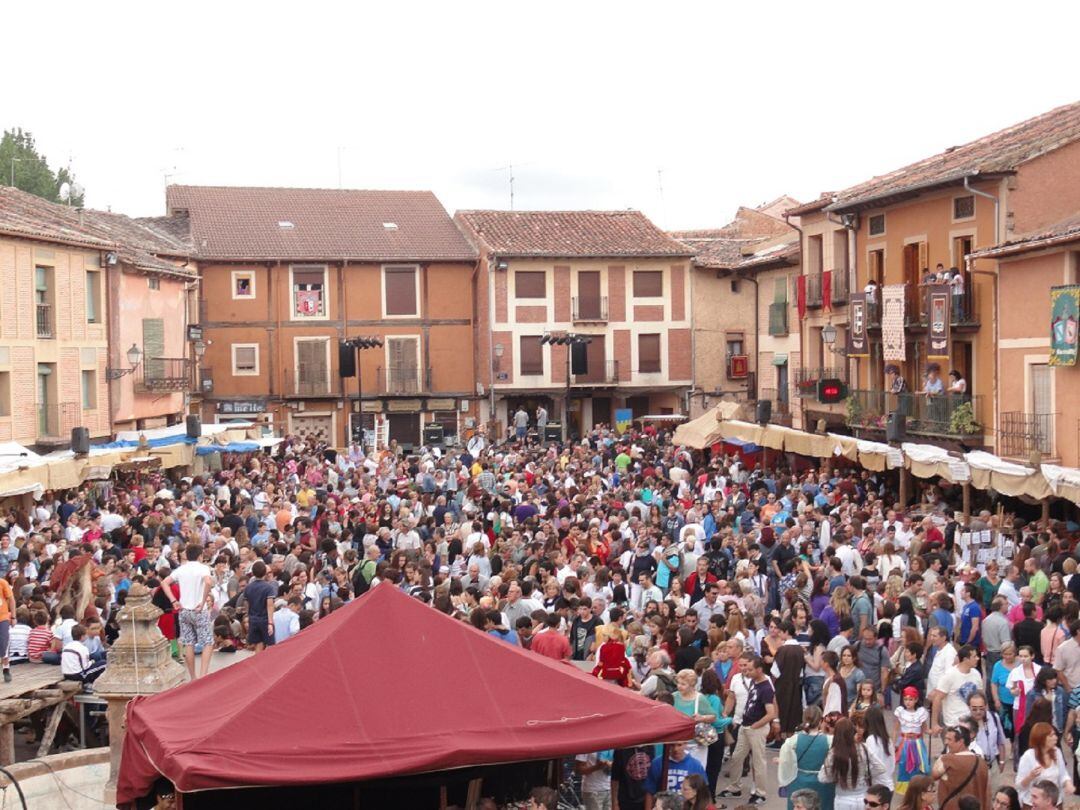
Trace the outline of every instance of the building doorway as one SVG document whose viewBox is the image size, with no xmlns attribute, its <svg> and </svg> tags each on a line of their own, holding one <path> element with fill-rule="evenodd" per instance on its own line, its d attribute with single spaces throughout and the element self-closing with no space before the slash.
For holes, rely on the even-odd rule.
<svg viewBox="0 0 1080 810">
<path fill-rule="evenodd" d="M 592 421 L 594 426 L 601 424 L 612 425 L 612 402 L 610 397 L 593 397 L 592 402 Z"/>
<path fill-rule="evenodd" d="M 578 275 L 578 309 L 577 316 L 579 320 L 588 321 L 598 321 L 602 319 L 600 285 L 600 271 L 580 271 Z"/>
<path fill-rule="evenodd" d="M 396 440 L 399 445 L 412 447 L 420 441 L 420 413 L 392 413 L 388 415 L 389 433 L 389 440 Z"/>
</svg>

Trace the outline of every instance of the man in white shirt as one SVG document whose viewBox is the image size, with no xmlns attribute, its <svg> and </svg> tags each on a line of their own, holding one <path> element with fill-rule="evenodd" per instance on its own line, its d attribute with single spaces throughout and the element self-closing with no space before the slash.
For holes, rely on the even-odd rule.
<svg viewBox="0 0 1080 810">
<path fill-rule="evenodd" d="M 173 601 L 173 607 L 180 609 L 179 617 L 180 641 L 184 648 L 185 661 L 191 678 L 195 678 L 195 646 L 202 646 L 200 676 L 208 675 L 213 651 L 213 640 L 211 614 L 208 604 L 208 596 L 214 584 L 213 576 L 210 568 L 201 562 L 203 549 L 193 544 L 186 549 L 187 561 L 162 581 L 161 588 L 166 594 L 170 593 L 169 586 L 174 582 L 178 584 L 181 598 Z"/>
<path fill-rule="evenodd" d="M 106 668 L 106 661 L 93 661 L 88 648 L 84 643 L 86 629 L 81 625 L 76 624 L 72 629 L 71 640 L 62 649 L 60 658 L 61 674 L 65 680 L 77 681 L 85 685 L 92 683 Z"/>
<path fill-rule="evenodd" d="M 653 582 L 651 575 L 646 572 L 642 572 L 639 576 L 640 587 L 637 592 L 634 607 L 635 612 L 641 614 L 649 601 L 656 601 L 658 604 L 663 601 L 663 595 L 661 590 Z"/>
<path fill-rule="evenodd" d="M 967 700 L 974 693 L 982 689 L 983 679 L 977 667 L 979 655 L 973 646 L 965 645 L 958 651 L 955 665 L 951 667 L 937 680 L 934 688 L 930 693 L 932 704 L 930 733 L 936 735 L 943 726 L 954 726 L 969 712 Z"/>
<path fill-rule="evenodd" d="M 936 651 L 927 678 L 927 694 L 932 694 L 941 678 L 955 663 L 957 659 L 957 651 L 949 641 L 944 629 L 940 626 L 935 626 L 928 631 L 927 638 L 930 646 Z"/>
<path fill-rule="evenodd" d="M 299 614 L 302 604 L 301 597 L 293 596 L 287 602 L 279 599 L 275 605 L 278 609 L 274 611 L 274 633 L 275 645 L 279 644 L 300 632 Z"/>
<path fill-rule="evenodd" d="M 836 550 L 835 555 L 841 562 L 842 566 L 842 573 L 849 578 L 858 574 L 862 568 L 862 561 L 861 557 L 855 548 L 848 543 L 840 544 Z"/>
<path fill-rule="evenodd" d="M 1007 570 L 1004 578 L 1001 583 L 997 594 L 1007 599 L 1010 608 L 1020 604 L 1021 600 L 1019 589 L 1020 572 L 1018 567 L 1014 565 L 1010 565 Z"/>
</svg>

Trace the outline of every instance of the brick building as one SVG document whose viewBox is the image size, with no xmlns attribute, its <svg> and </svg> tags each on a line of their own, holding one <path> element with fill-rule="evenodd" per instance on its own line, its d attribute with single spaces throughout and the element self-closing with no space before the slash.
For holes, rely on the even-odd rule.
<svg viewBox="0 0 1080 810">
<path fill-rule="evenodd" d="M 520 404 L 533 417 L 539 404 L 546 406 L 552 422 L 568 416 L 572 435 L 600 423 L 612 423 L 617 409 L 630 409 L 635 417 L 653 413 L 681 413 L 693 378 L 689 260 L 694 251 L 663 232 L 638 211 L 580 211 L 554 212 L 460 211 L 455 218 L 480 251 L 477 346 L 479 378 L 489 390 L 484 418 L 493 418 L 503 427 Z M 573 335 L 586 342 L 577 347 L 540 342 L 545 333 L 556 337 Z"/>
<path fill-rule="evenodd" d="M 473 338 L 476 253 L 431 192 L 172 186 L 167 189 L 168 214 L 186 223 L 200 264 L 200 318 L 207 347 L 201 370 L 202 413 L 205 421 L 223 421 L 240 416 L 264 421 L 280 432 L 321 434 L 341 446 L 360 424 L 405 444 L 419 443 L 423 423 L 438 421 L 453 436 L 476 419 Z M 381 337 L 384 346 L 359 352 L 359 378 L 340 376 L 339 341 L 357 336 Z"/>
</svg>

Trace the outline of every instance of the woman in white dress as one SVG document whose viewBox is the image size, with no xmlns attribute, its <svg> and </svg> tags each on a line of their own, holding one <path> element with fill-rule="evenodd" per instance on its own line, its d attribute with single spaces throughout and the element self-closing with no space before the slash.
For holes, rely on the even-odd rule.
<svg viewBox="0 0 1080 810">
<path fill-rule="evenodd" d="M 884 784 L 889 767 L 880 761 L 865 744 L 856 742 L 854 727 L 850 719 L 844 717 L 837 720 L 831 749 L 817 776 L 823 783 L 835 783 L 836 791 L 833 807 L 837 810 L 864 810 L 864 797 L 869 787 L 876 784 Z"/>
<path fill-rule="evenodd" d="M 1016 774 L 1016 786 L 1023 806 L 1031 806 L 1031 788 L 1037 781 L 1048 780 L 1057 784 L 1060 796 L 1073 795 L 1073 786 L 1063 754 L 1057 745 L 1058 735 L 1051 724 L 1039 722 L 1033 725 L 1029 737 L 1029 746 L 1020 758 Z"/>
</svg>

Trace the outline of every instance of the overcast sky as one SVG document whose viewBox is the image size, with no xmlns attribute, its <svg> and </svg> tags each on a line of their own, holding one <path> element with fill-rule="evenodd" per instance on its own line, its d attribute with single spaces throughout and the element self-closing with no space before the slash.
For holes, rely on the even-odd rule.
<svg viewBox="0 0 1080 810">
<path fill-rule="evenodd" d="M 71 164 L 92 206 L 141 216 L 164 213 L 164 182 L 199 184 L 433 189 L 448 209 L 510 207 L 508 164 L 513 163 L 515 209 L 638 208 L 669 229 L 715 226 L 728 222 L 739 204 L 758 205 L 786 193 L 806 201 L 1080 98 L 1076 38 L 1080 4 L 922 2 L 880 3 L 443 2 L 433 3 L 212 3 L 17 3 L 5 8 L 0 126 L 32 130 L 53 166 Z"/>
</svg>

